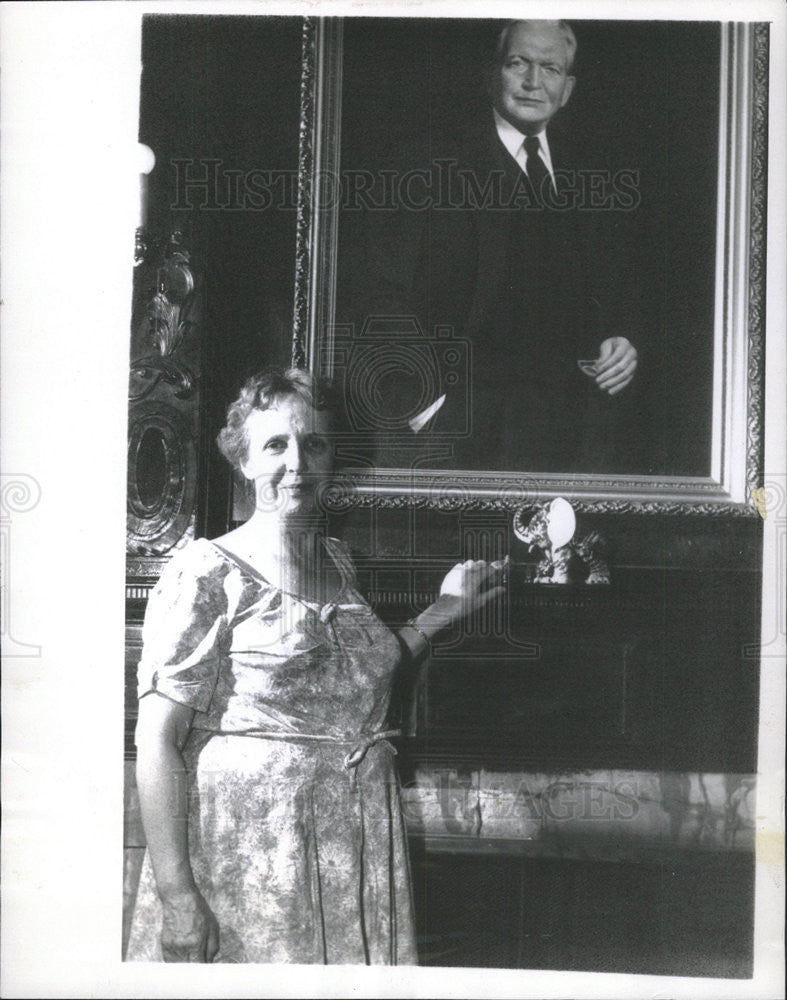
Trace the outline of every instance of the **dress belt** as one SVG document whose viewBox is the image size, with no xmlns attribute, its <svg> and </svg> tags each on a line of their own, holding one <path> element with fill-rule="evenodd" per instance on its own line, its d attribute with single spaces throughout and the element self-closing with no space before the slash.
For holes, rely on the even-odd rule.
<svg viewBox="0 0 787 1000">
<path fill-rule="evenodd" d="M 380 731 L 370 735 L 362 734 L 345 738 L 323 734 L 293 733 L 284 733 L 277 731 L 254 730 L 231 733 L 223 732 L 219 735 L 240 735 L 266 739 L 294 742 L 300 741 L 330 743 L 339 746 L 350 746 L 343 760 L 343 766 L 349 773 L 351 790 L 357 790 L 357 778 L 356 769 L 363 760 L 371 747 L 382 742 L 396 756 L 397 750 L 388 740 L 401 736 L 401 728 L 392 730 Z"/>
</svg>

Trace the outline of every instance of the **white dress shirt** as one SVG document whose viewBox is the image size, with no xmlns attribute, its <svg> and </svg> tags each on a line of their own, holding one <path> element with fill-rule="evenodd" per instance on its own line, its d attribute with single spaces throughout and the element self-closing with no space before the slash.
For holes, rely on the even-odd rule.
<svg viewBox="0 0 787 1000">
<path fill-rule="evenodd" d="M 517 162 L 525 174 L 527 174 L 526 162 L 527 156 L 524 147 L 525 136 L 498 113 L 496 109 L 493 110 L 497 132 L 506 149 Z M 545 129 L 536 135 L 540 143 L 539 154 L 547 169 L 552 180 L 552 184 L 556 187 L 549 146 Z"/>
</svg>

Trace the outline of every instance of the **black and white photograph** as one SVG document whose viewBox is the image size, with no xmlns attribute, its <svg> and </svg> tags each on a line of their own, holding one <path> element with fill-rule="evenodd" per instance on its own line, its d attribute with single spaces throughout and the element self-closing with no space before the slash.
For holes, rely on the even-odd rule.
<svg viewBox="0 0 787 1000">
<path fill-rule="evenodd" d="M 8 3 L 3 21 L 3 420 L 8 447 L 3 465 L 4 832 L 3 996 L 318 996 L 727 997 L 783 997 L 783 800 L 785 595 L 784 10 L 768 3 L 689 11 L 677 5 L 334 5 L 68 3 L 44 25 L 43 4 Z"/>
</svg>

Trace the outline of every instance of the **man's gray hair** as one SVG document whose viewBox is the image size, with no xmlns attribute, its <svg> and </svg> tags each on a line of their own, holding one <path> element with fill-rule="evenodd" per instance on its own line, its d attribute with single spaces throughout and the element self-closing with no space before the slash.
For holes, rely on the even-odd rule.
<svg viewBox="0 0 787 1000">
<path fill-rule="evenodd" d="M 567 63 L 566 70 L 570 73 L 573 67 L 577 46 L 576 38 L 570 25 L 565 20 L 548 20 L 544 21 L 528 20 L 511 20 L 504 26 L 499 34 L 494 54 L 494 61 L 496 65 L 502 64 L 505 54 L 509 35 L 513 28 L 519 25 L 551 25 L 556 27 L 561 34 L 565 43 L 567 52 Z"/>
</svg>

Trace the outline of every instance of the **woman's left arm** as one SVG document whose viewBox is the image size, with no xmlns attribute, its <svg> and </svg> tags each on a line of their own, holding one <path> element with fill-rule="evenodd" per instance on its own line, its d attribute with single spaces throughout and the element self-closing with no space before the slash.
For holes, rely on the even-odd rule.
<svg viewBox="0 0 787 1000">
<path fill-rule="evenodd" d="M 457 626 L 462 620 L 501 596 L 505 590 L 504 583 L 507 561 L 488 562 L 483 560 L 468 560 L 454 566 L 445 577 L 441 585 L 440 594 L 436 601 L 399 630 L 399 639 L 414 661 L 428 653 L 430 642 L 441 634 Z"/>
</svg>

